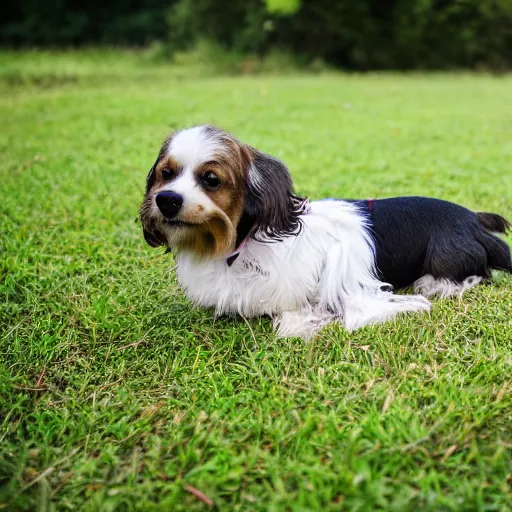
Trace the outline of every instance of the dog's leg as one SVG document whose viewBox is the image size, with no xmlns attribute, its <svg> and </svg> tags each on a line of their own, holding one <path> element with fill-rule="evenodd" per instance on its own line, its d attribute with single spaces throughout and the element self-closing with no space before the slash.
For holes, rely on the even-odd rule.
<svg viewBox="0 0 512 512">
<path fill-rule="evenodd" d="M 401 313 L 412 312 L 429 311 L 430 307 L 430 302 L 424 297 L 420 295 L 396 295 L 386 292 L 373 295 L 359 295 L 355 297 L 347 297 L 343 317 L 343 324 L 346 329 L 351 331 L 367 325 L 379 324 L 395 317 Z"/>
<path fill-rule="evenodd" d="M 273 318 L 273 324 L 276 331 L 276 336 L 281 338 L 288 337 L 299 337 L 307 340 L 312 338 L 317 332 L 335 319 L 332 314 L 316 312 L 313 308 L 296 311 L 285 311 Z"/>
<path fill-rule="evenodd" d="M 342 323 L 345 328 L 350 331 L 368 325 L 382 323 L 402 313 L 409 312 L 428 311 L 431 303 L 424 297 L 420 295 L 396 295 L 390 291 L 386 291 L 390 286 L 376 277 L 373 251 L 369 244 L 367 251 L 362 243 L 357 250 L 345 244 L 337 244 L 330 249 L 326 259 L 325 269 L 320 282 L 319 306 L 319 310 L 328 312 Z M 357 237 L 353 236 L 352 242 L 357 241 Z"/>
<path fill-rule="evenodd" d="M 413 283 L 413 287 L 416 293 L 420 293 L 427 297 L 438 296 L 442 298 L 453 296 L 462 296 L 463 293 L 477 285 L 484 279 L 489 278 L 491 274 L 487 252 L 495 244 L 501 250 L 501 240 L 482 231 L 475 231 L 469 229 L 463 232 L 441 230 L 429 241 L 423 265 L 422 276 Z"/>
<path fill-rule="evenodd" d="M 416 281 L 413 285 L 415 292 L 423 295 L 426 297 L 431 297 L 437 295 L 442 298 L 458 295 L 460 297 L 463 293 L 477 285 L 483 280 L 483 277 L 474 275 L 468 277 L 461 282 L 457 282 L 446 278 L 436 278 L 430 274 L 426 274 Z"/>
</svg>

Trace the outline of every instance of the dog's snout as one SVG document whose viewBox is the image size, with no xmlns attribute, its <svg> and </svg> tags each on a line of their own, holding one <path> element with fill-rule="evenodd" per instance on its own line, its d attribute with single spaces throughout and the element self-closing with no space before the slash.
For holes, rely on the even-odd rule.
<svg viewBox="0 0 512 512">
<path fill-rule="evenodd" d="M 172 218 L 177 215 L 183 204 L 183 198 L 180 194 L 170 191 L 164 191 L 157 194 L 156 199 L 156 203 L 158 207 L 162 213 L 166 218 Z"/>
</svg>

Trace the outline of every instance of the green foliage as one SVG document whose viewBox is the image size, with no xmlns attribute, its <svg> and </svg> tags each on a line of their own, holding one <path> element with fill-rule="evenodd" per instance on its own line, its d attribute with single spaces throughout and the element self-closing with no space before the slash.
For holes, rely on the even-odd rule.
<svg viewBox="0 0 512 512">
<path fill-rule="evenodd" d="M 420 0 L 416 2 L 400 0 L 396 8 L 394 37 L 395 57 L 399 67 L 405 68 L 414 67 L 416 62 L 425 67 L 437 68 L 448 67 L 488 67 L 499 69 L 510 67 L 512 60 L 512 0 L 481 0 L 458 2 L 447 2 L 441 8 L 436 0 Z"/>
<path fill-rule="evenodd" d="M 173 4 L 173 0 L 116 0 L 112 1 L 90 0 L 86 2 L 77 0 L 53 0 L 49 1 L 28 0 L 21 2 L 8 2 L 6 7 L 2 9 L 2 16 L 0 20 L 0 43 L 12 46 L 71 46 L 95 43 L 132 46 L 147 44 L 152 41 L 165 38 L 167 30 L 165 19 L 166 12 Z"/>
<path fill-rule="evenodd" d="M 507 511 L 512 509 L 512 386 L 512 278 L 497 274 L 491 286 L 479 286 L 460 299 L 435 301 L 430 315 L 410 315 L 350 334 L 333 324 L 310 344 L 296 339 L 276 340 L 267 319 L 214 318 L 211 311 L 193 308 L 179 289 L 172 271 L 173 258 L 146 246 L 136 219 L 146 176 L 164 136 L 171 130 L 204 122 L 217 123 L 253 145 L 284 160 L 291 169 L 298 192 L 311 197 L 381 197 L 399 194 L 427 194 L 512 217 L 511 155 L 512 78 L 483 75 L 328 74 L 279 76 L 208 77 L 198 63 L 191 69 L 154 62 L 144 53 L 0 53 L 0 122 L 3 128 L 0 155 L 0 510 L 19 511 L 208 511 L 187 485 L 204 492 L 221 511 Z"/>
<path fill-rule="evenodd" d="M 204 74 L 211 76 L 217 75 L 246 75 L 269 74 L 282 74 L 300 71 L 309 72 L 324 72 L 329 69 L 320 59 L 312 62 L 290 52 L 281 51 L 276 49 L 263 54 L 238 52 L 226 50 L 221 45 L 210 40 L 200 40 L 191 48 L 186 50 L 173 52 L 173 64 L 185 68 L 200 70 Z"/>
<path fill-rule="evenodd" d="M 209 40 L 219 45 L 225 50 L 237 52 L 256 52 L 265 50 L 266 35 L 263 29 L 265 18 L 265 11 L 259 0 L 249 0 L 242 2 L 220 2 L 209 0 L 183 0 L 177 2 L 168 15 L 169 31 L 169 43 L 172 49 L 188 49 L 194 47 L 198 41 Z"/>
<path fill-rule="evenodd" d="M 283 14 L 288 15 L 296 13 L 300 7 L 301 3 L 301 0 L 265 0 L 266 10 L 270 13 Z"/>
<path fill-rule="evenodd" d="M 390 69 L 473 67 L 506 68 L 512 64 L 512 0 L 454 0 L 443 2 L 435 0 L 368 0 L 357 2 L 350 0 L 335 1 L 331 0 L 271 1 L 264 4 L 257 0 L 227 3 L 216 0 L 178 0 L 169 18 L 171 29 L 170 43 L 172 48 L 185 48 L 193 46 L 198 39 L 212 39 L 228 51 L 265 53 L 276 47 L 311 59 L 319 58 L 336 65 L 354 69 Z"/>
<path fill-rule="evenodd" d="M 22 45 L 70 46 L 96 43 L 134 46 L 148 44 L 157 41 L 164 44 L 167 54 L 193 49 L 206 40 L 226 52 L 234 52 L 234 60 L 241 54 L 264 55 L 277 50 L 311 61 L 318 59 L 348 69 L 399 69 L 488 68 L 504 70 L 512 66 L 512 0 L 252 0 L 227 2 L 219 0 L 157 0 L 101 2 L 95 0 L 86 3 L 75 0 L 55 0 L 51 3 L 29 0 L 7 5 L 0 22 L 0 43 L 13 46 Z"/>
</svg>

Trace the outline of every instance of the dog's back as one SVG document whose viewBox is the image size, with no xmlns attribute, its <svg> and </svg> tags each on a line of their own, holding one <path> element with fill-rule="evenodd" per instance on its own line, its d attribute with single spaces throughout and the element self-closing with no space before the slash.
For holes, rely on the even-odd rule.
<svg viewBox="0 0 512 512">
<path fill-rule="evenodd" d="M 472 275 L 488 279 L 493 269 L 512 271 L 510 249 L 504 241 L 497 237 L 494 233 L 505 233 L 510 227 L 510 222 L 495 213 L 476 213 L 457 204 L 437 199 L 421 197 L 397 197 L 387 199 L 359 202 L 370 221 L 373 235 L 375 240 L 377 266 L 383 280 L 398 288 L 409 286 L 425 275 L 429 275 L 436 279 L 445 279 L 460 283 Z"/>
</svg>

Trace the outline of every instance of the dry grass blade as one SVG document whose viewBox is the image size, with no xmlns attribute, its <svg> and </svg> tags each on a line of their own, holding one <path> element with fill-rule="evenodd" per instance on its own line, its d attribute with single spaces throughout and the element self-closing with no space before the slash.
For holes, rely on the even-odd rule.
<svg viewBox="0 0 512 512">
<path fill-rule="evenodd" d="M 394 399 L 394 391 L 391 389 L 388 393 L 388 395 L 387 395 L 383 405 L 381 411 L 383 414 L 387 412 L 391 404 Z"/>
<path fill-rule="evenodd" d="M 213 506 L 214 503 L 212 499 L 211 499 L 202 492 L 196 488 L 188 484 L 185 484 L 184 488 L 186 491 L 190 493 L 209 506 Z"/>
</svg>

